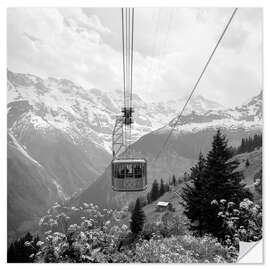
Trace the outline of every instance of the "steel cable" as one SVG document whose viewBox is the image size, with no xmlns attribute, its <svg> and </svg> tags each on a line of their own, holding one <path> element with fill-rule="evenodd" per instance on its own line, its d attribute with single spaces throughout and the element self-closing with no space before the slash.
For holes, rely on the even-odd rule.
<svg viewBox="0 0 270 270">
<path fill-rule="evenodd" d="M 160 150 L 154 159 L 155 162 L 158 159 L 164 148 L 167 144 L 174 130 L 179 123 L 180 119 L 181 118 L 186 107 L 193 95 L 195 91 L 209 64 L 214 55 L 215 52 L 224 36 L 230 24 L 238 9 L 239 8 L 235 8 L 226 25 L 215 46 L 203 69 L 198 78 L 188 98 L 176 120 L 173 125 Z"/>
</svg>

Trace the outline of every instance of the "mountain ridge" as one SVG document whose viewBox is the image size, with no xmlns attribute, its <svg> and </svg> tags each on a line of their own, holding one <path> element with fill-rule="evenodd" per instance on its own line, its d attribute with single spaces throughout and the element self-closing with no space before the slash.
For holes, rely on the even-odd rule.
<svg viewBox="0 0 270 270">
<path fill-rule="evenodd" d="M 18 201 L 15 194 L 20 191 L 20 183 L 17 178 L 23 171 L 27 171 L 24 181 L 30 192 L 39 193 L 35 186 L 43 187 L 42 200 L 37 203 L 37 209 L 33 210 L 37 215 L 41 212 L 53 201 L 65 198 L 84 196 L 93 202 L 108 205 L 121 205 L 131 199 L 122 194 L 116 194 L 111 191 L 110 182 L 110 169 L 108 165 L 111 160 L 111 135 L 115 118 L 119 113 L 123 99 L 121 90 L 116 90 L 111 93 L 97 89 L 87 90 L 69 80 L 52 78 L 43 79 L 35 75 L 14 73 L 8 69 L 7 75 L 8 101 L 7 107 L 8 145 L 10 155 L 8 159 L 8 174 L 9 194 L 8 205 L 16 205 L 9 210 L 13 218 L 24 208 L 33 203 L 32 199 L 21 193 Z M 135 94 L 133 99 L 135 110 L 135 122 L 133 130 L 133 150 L 136 155 L 146 157 L 149 162 L 149 175 L 151 179 L 157 176 L 167 177 L 169 171 L 178 175 L 182 173 L 193 164 L 197 157 L 198 150 L 206 151 L 209 147 L 208 141 L 217 127 L 224 127 L 232 144 L 236 145 L 242 137 L 251 135 L 262 130 L 262 92 L 247 103 L 237 108 L 225 109 L 220 104 L 207 100 L 203 96 L 193 97 L 182 119 L 181 125 L 176 128 L 165 152 L 156 163 L 151 162 L 158 151 L 158 147 L 162 144 L 184 101 L 175 100 L 166 102 L 148 103 Z M 10 226 L 15 229 L 20 223 L 31 222 L 31 216 L 25 215 L 19 220 L 11 218 L 17 226 Z M 45 179 L 53 192 L 49 192 L 43 188 Z"/>
</svg>

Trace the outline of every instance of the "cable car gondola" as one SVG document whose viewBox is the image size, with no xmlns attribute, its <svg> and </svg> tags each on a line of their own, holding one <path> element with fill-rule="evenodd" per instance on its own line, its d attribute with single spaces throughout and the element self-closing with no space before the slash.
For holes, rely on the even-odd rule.
<svg viewBox="0 0 270 270">
<path fill-rule="evenodd" d="M 147 161 L 144 159 L 116 159 L 112 161 L 112 186 L 114 191 L 123 191 L 127 192 L 132 191 L 136 192 L 137 191 L 144 191 L 147 187 Z"/>
<path fill-rule="evenodd" d="M 141 191 L 147 189 L 147 163 L 145 159 L 140 159 L 132 157 L 130 149 L 131 149 L 131 129 L 133 122 L 132 113 L 133 115 L 134 110 L 132 106 L 132 82 L 133 60 L 133 40 L 134 18 L 134 8 L 122 8 L 122 39 L 123 51 L 124 95 L 124 108 L 121 110 L 124 115 L 117 117 L 113 131 L 112 141 L 113 159 L 111 164 L 112 170 L 112 188 L 116 191 Z M 157 160 L 160 154 L 167 143 L 173 131 L 180 121 L 186 107 L 193 95 L 211 60 L 234 16 L 238 9 L 235 8 L 215 46 L 202 71 L 181 111 L 177 117 L 167 137 L 156 156 L 153 160 Z M 119 158 L 119 154 L 125 146 L 125 151 L 122 153 L 126 156 Z"/>
<path fill-rule="evenodd" d="M 120 192 L 136 192 L 145 190 L 147 187 L 147 163 L 146 159 L 133 157 L 131 151 L 131 132 L 133 121 L 134 108 L 132 106 L 132 81 L 133 59 L 133 46 L 134 12 L 134 8 L 122 8 L 122 34 L 123 56 L 124 99 L 124 106 L 121 110 L 122 114 L 116 120 L 112 138 L 113 158 L 111 163 L 112 183 L 112 190 Z"/>
</svg>

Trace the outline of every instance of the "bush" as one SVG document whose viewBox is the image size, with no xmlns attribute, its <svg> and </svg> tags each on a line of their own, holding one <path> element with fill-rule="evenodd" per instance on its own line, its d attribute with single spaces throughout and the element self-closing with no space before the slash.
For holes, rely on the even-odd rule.
<svg viewBox="0 0 270 270">
<path fill-rule="evenodd" d="M 30 263 L 34 261 L 34 256 L 39 250 L 39 243 L 41 243 L 38 236 L 34 237 L 28 232 L 22 237 L 15 241 L 11 243 L 8 249 L 7 257 L 7 261 L 10 263 Z"/>
<path fill-rule="evenodd" d="M 190 262 L 231 262 L 235 260 L 236 254 L 233 250 L 218 243 L 217 240 L 209 236 L 198 238 L 189 235 L 185 229 L 181 219 L 175 213 L 165 212 L 159 223 L 146 224 L 142 233 L 135 234 L 130 231 L 127 226 L 122 224 L 120 219 L 121 211 L 116 211 L 105 209 L 101 209 L 97 206 L 92 204 L 84 204 L 83 207 L 65 207 L 66 212 L 63 212 L 63 207 L 56 205 L 50 209 L 49 214 L 41 219 L 40 226 L 46 228 L 51 227 L 51 229 L 45 232 L 43 238 L 45 239 L 39 244 L 40 250 L 34 255 L 33 259 L 37 262 L 65 262 L 94 263 L 121 262 L 125 263 L 144 262 L 181 262 L 185 263 Z M 74 212 L 83 214 L 80 224 L 72 224 L 67 212 L 71 214 Z"/>
<path fill-rule="evenodd" d="M 105 209 L 101 209 L 96 205 L 85 203 L 83 207 L 78 208 L 74 207 L 65 208 L 70 214 L 80 212 L 81 214 L 81 220 L 80 225 L 76 224 L 70 224 L 70 217 L 64 212 L 62 212 L 63 208 L 58 204 L 51 208 L 48 215 L 42 218 L 40 222 L 40 226 L 49 230 L 44 233 L 44 242 L 40 250 L 35 256 L 35 260 L 38 262 L 107 262 L 113 259 L 109 256 L 113 253 L 117 252 L 118 248 L 120 235 L 127 234 L 128 232 L 128 226 L 121 224 L 121 217 L 123 213 L 120 211 Z"/>
<path fill-rule="evenodd" d="M 131 231 L 135 234 L 137 234 L 142 231 L 145 219 L 145 214 L 140 204 L 140 200 L 139 197 L 136 201 L 136 203 L 133 211 L 131 217 L 130 227 Z"/>
<path fill-rule="evenodd" d="M 182 235 L 186 234 L 187 232 L 186 224 L 184 222 L 177 214 L 170 212 L 165 212 L 162 216 L 160 221 L 156 222 L 146 223 L 144 227 L 143 234 L 143 238 L 148 240 L 153 237 L 155 236 L 159 236 L 164 238 L 173 236 Z"/>
<path fill-rule="evenodd" d="M 201 263 L 212 262 L 217 263 L 230 262 L 234 262 L 236 259 L 236 253 L 233 253 L 227 248 L 218 243 L 217 240 L 208 236 L 205 236 L 201 238 L 198 238 L 188 235 L 184 236 L 173 236 L 169 238 L 157 239 L 152 238 L 150 241 L 145 240 L 140 244 L 136 244 L 135 256 L 134 260 L 137 262 L 152 263 Z"/>
<path fill-rule="evenodd" d="M 211 203 L 217 205 L 219 209 L 218 217 L 223 221 L 223 228 L 225 236 L 224 244 L 228 246 L 233 246 L 237 248 L 239 241 L 243 241 L 247 242 L 260 240 L 262 237 L 262 211 L 261 206 L 255 203 L 248 199 L 245 199 L 238 205 L 232 202 L 228 202 L 225 200 L 220 200 L 220 202 L 214 201 Z"/>
</svg>

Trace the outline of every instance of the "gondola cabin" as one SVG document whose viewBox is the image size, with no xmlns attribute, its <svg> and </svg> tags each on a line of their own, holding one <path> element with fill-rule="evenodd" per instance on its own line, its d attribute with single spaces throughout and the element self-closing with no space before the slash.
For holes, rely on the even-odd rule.
<svg viewBox="0 0 270 270">
<path fill-rule="evenodd" d="M 112 187 L 114 191 L 125 192 L 132 192 L 142 191 L 147 188 L 147 163 L 145 159 L 114 159 L 112 162 Z"/>
</svg>

